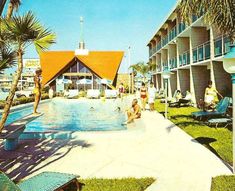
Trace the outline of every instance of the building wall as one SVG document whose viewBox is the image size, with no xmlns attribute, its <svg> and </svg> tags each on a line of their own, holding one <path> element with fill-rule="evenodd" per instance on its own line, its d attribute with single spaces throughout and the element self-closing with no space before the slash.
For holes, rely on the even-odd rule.
<svg viewBox="0 0 235 191">
<path fill-rule="evenodd" d="M 174 73 L 171 75 L 170 82 L 171 94 L 174 95 L 174 93 L 177 89 L 177 72 L 175 71 L 171 73 Z"/>
<path fill-rule="evenodd" d="M 218 91 L 225 96 L 231 96 L 232 92 L 232 86 L 230 76 L 223 68 L 222 60 L 224 55 L 229 51 L 226 36 L 223 36 L 215 27 L 205 24 L 202 17 L 192 21 L 189 25 L 185 25 L 186 27 L 182 27 L 182 21 L 180 18 L 180 14 L 177 8 L 170 15 L 165 22 L 154 35 L 153 39 L 156 38 L 156 42 L 155 49 L 150 57 L 156 57 L 155 61 L 158 66 L 156 73 L 156 84 L 158 88 L 164 87 L 162 76 L 163 63 L 168 62 L 168 69 L 175 73 L 171 78 L 169 82 L 170 89 L 169 90 L 169 94 L 173 94 L 175 89 L 178 89 L 184 92 L 188 90 L 193 94 L 193 102 L 195 103 L 200 99 L 204 99 L 204 92 L 209 80 L 212 80 Z M 177 57 L 177 68 L 169 68 L 170 59 Z M 161 40 L 169 35 L 168 42 L 163 48 Z M 172 37 L 172 33 L 169 32 L 175 27 L 177 28 L 177 32 L 176 36 Z M 156 48 L 156 46 L 161 48 Z"/>
<path fill-rule="evenodd" d="M 216 89 L 224 96 L 231 96 L 232 94 L 232 89 L 231 78 L 230 74 L 227 73 L 223 68 L 223 63 L 221 62 L 214 62 L 216 61 L 212 62 L 212 77 L 215 84 Z"/>
<path fill-rule="evenodd" d="M 191 30 L 191 34 L 192 48 L 193 48 L 204 43 L 205 41 L 206 43 L 209 39 L 209 37 L 208 33 L 207 28 L 203 27 L 198 28 L 200 27 L 195 28 L 197 27 L 192 27 Z"/>
<path fill-rule="evenodd" d="M 190 70 L 188 69 L 179 69 L 177 73 L 178 73 L 178 79 L 179 85 L 177 89 L 181 90 L 182 93 L 185 93 L 186 91 L 190 91 Z"/>
<path fill-rule="evenodd" d="M 207 66 L 193 66 L 191 67 L 192 73 L 192 77 L 193 83 L 196 102 L 197 102 L 201 99 L 205 100 L 204 99 L 204 96 L 205 90 L 208 84 L 208 82 L 210 79 L 210 70 L 208 70 Z"/>
</svg>

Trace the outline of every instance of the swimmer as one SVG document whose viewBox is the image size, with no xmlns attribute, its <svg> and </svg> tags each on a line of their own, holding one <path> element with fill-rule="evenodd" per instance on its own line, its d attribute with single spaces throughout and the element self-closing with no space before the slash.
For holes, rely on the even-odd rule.
<svg viewBox="0 0 235 191">
<path fill-rule="evenodd" d="M 94 107 L 90 107 L 90 111 L 94 111 L 95 110 Z"/>
<path fill-rule="evenodd" d="M 122 110 L 120 109 L 122 108 L 118 107 L 114 110 L 120 112 Z"/>
</svg>

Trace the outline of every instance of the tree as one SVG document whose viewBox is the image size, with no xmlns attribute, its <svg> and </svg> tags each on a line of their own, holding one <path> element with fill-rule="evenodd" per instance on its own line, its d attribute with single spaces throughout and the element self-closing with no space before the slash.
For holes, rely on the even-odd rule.
<svg viewBox="0 0 235 191">
<path fill-rule="evenodd" d="M 0 14 L 1 16 L 6 3 L 6 0 L 1 0 L 0 3 Z"/>
<path fill-rule="evenodd" d="M 9 47 L 1 46 L 0 47 L 0 73 L 1 75 L 2 71 L 10 67 L 11 67 L 16 64 L 16 52 L 10 48 Z"/>
<path fill-rule="evenodd" d="M 35 47 L 38 53 L 46 49 L 48 49 L 51 44 L 55 43 L 55 34 L 50 31 L 49 29 L 45 29 L 35 17 L 32 13 L 33 12 L 29 12 L 22 16 L 13 16 L 12 19 L 7 20 L 2 20 L 0 29 L 2 34 L 7 34 L 5 35 L 1 35 L 0 37 L 3 42 L 7 42 L 13 46 L 17 55 L 17 64 L 18 62 L 17 72 L 12 84 L 10 92 L 6 102 L 0 123 L 0 132 L 1 132 L 7 119 L 13 100 L 17 86 L 19 80 L 22 73 L 23 67 L 23 55 L 25 50 L 29 45 L 33 44 Z"/>
<path fill-rule="evenodd" d="M 7 39 L 3 37 L 3 35 L 7 35 L 1 32 L 0 37 L 1 35 L 0 50 L 0 74 L 4 70 L 11 67 L 16 64 L 16 52 L 13 50 L 12 50 L 10 46 L 7 42 L 8 41 L 4 42 L 5 39 Z M 21 0 L 10 0 L 8 6 L 7 15 L 7 19 L 11 18 L 13 11 L 13 10 L 17 10 L 21 4 Z M 1 16 L 4 8 L 6 4 L 6 0 L 1 0 L 0 5 L 0 16 Z M 1 23 L 3 23 L 3 19 L 1 18 Z"/>
<path fill-rule="evenodd" d="M 150 70 L 150 66 L 149 65 L 144 63 L 145 62 L 137 62 L 139 63 L 130 66 L 130 68 L 132 68 L 134 73 L 135 72 L 136 72 L 142 75 L 144 79 L 145 82 L 146 78 L 146 75 L 149 74 Z"/>
<path fill-rule="evenodd" d="M 179 8 L 180 14 L 183 20 L 190 23 L 190 19 L 189 15 L 195 14 L 195 15 L 199 16 L 202 12 L 205 14 L 204 17 L 205 22 L 216 27 L 221 33 L 229 36 L 233 44 L 235 41 L 235 1 L 233 0 L 182 0 L 179 5 Z"/>
<path fill-rule="evenodd" d="M 9 19 L 10 19 L 13 13 L 13 10 L 18 10 L 18 9 L 21 4 L 21 0 L 10 0 L 8 5 L 7 14 L 6 18 Z"/>
</svg>

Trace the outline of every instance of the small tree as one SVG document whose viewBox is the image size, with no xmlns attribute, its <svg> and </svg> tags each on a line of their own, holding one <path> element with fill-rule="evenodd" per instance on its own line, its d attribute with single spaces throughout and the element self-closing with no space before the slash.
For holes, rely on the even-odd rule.
<svg viewBox="0 0 235 191">
<path fill-rule="evenodd" d="M 149 74 L 153 68 L 155 66 L 151 64 L 146 63 L 148 64 L 146 64 L 143 62 L 137 62 L 139 63 L 130 66 L 131 69 L 132 67 L 133 71 L 133 72 L 140 73 L 138 74 L 142 75 L 142 76 L 144 80 L 142 81 L 146 81 L 146 77 L 148 73 Z"/>
<path fill-rule="evenodd" d="M 24 52 L 29 45 L 33 44 L 38 52 L 40 52 L 48 48 L 51 44 L 55 43 L 55 35 L 49 30 L 44 28 L 31 12 L 29 12 L 22 16 L 15 16 L 10 19 L 2 20 L 0 24 L 1 24 L 0 28 L 1 32 L 0 37 L 1 42 L 6 42 L 14 47 L 15 51 L 17 55 L 17 64 L 18 62 L 17 72 L 15 77 L 8 97 L 6 102 L 0 123 L 0 133 L 3 128 L 9 114 L 10 108 L 12 104 L 18 82 L 22 73 L 23 67 L 23 56 Z M 2 44 L 2 48 L 3 46 L 5 44 Z"/>
</svg>

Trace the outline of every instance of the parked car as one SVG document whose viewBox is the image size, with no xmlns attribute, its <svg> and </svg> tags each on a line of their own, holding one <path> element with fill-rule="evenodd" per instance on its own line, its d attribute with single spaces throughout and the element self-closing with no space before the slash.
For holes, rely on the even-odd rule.
<svg viewBox="0 0 235 191">
<path fill-rule="evenodd" d="M 15 93 L 17 98 L 26 97 L 32 97 L 33 95 L 32 91 L 30 90 L 24 90 L 20 91 L 16 91 L 16 93 Z"/>
</svg>

